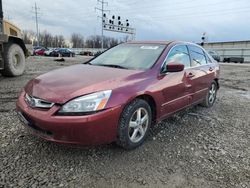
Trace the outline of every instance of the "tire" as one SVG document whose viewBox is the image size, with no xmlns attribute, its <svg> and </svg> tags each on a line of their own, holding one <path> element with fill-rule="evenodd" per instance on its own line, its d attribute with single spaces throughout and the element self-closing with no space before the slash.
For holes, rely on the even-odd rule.
<svg viewBox="0 0 250 188">
<path fill-rule="evenodd" d="M 125 108 L 122 113 L 119 121 L 118 134 L 117 144 L 125 149 L 130 150 L 140 146 L 144 141 L 148 135 L 152 122 L 152 112 L 150 107 L 148 103 L 145 101 L 141 99 L 135 99 L 135 100 L 128 104 Z M 138 120 L 138 114 L 140 111 L 140 117 Z"/>
<path fill-rule="evenodd" d="M 10 44 L 4 45 L 4 70 L 1 71 L 2 75 L 10 77 L 18 76 L 22 75 L 25 69 L 25 57 L 24 53 L 22 49 L 19 45 L 12 43 L 8 43 Z"/>
<path fill-rule="evenodd" d="M 200 104 L 203 106 L 208 108 L 213 106 L 214 102 L 215 102 L 218 88 L 217 83 L 214 81 L 213 81 L 209 88 L 208 93 L 207 91 L 206 97 L 202 103 Z M 213 96 L 213 97 L 211 96 L 212 94 Z"/>
</svg>

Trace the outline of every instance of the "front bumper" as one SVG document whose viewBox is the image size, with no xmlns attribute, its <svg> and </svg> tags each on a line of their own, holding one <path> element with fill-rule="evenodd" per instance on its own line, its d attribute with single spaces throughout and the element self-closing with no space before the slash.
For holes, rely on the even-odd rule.
<svg viewBox="0 0 250 188">
<path fill-rule="evenodd" d="M 17 103 L 17 111 L 19 115 L 20 120 L 32 131 L 32 133 L 46 140 L 55 142 L 60 143 L 68 144 L 91 145 L 110 143 L 116 140 L 117 136 L 117 129 L 120 115 L 122 108 L 121 106 L 116 107 L 99 112 L 95 114 L 80 116 L 59 116 L 55 114 L 61 106 L 55 105 L 50 109 L 48 110 L 35 109 L 28 106 L 24 99 L 24 91 L 19 97 Z"/>
</svg>

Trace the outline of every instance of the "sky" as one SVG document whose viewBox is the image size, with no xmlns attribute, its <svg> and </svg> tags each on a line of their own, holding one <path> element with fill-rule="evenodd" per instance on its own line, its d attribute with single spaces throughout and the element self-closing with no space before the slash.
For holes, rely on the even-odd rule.
<svg viewBox="0 0 250 188">
<path fill-rule="evenodd" d="M 123 21 L 128 19 L 131 27 L 136 28 L 136 40 L 180 40 L 196 42 L 200 42 L 202 35 L 205 31 L 208 42 L 223 41 L 250 40 L 250 0 L 156 0 L 105 0 L 109 3 L 103 7 L 108 11 L 106 17 L 120 16 Z M 39 29 L 41 32 L 45 30 L 53 34 L 61 34 L 69 39 L 72 33 L 79 33 L 86 37 L 97 34 L 101 34 L 101 19 L 97 17 L 102 14 L 94 8 L 102 5 L 95 0 L 11 0 L 3 0 L 3 9 L 5 18 L 14 23 L 24 30 L 36 30 L 35 25 L 34 6 L 36 1 L 39 11 Z M 121 39 L 125 37 L 125 34 L 104 31 L 104 35 Z"/>
</svg>

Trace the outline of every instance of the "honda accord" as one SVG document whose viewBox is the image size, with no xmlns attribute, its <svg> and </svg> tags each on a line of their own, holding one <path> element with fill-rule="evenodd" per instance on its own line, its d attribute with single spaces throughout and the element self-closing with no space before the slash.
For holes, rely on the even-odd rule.
<svg viewBox="0 0 250 188">
<path fill-rule="evenodd" d="M 132 42 L 121 44 L 108 50 L 102 54 L 85 63 L 71 66 L 52 71 L 37 77 L 28 82 L 18 98 L 17 105 L 17 113 L 21 121 L 36 135 L 46 140 L 65 144 L 94 145 L 114 142 L 126 149 L 132 149 L 138 147 L 143 143 L 147 136 L 151 127 L 174 113 L 192 105 L 201 104 L 206 107 L 210 107 L 214 104 L 219 86 L 219 64 L 200 46 L 192 43 L 175 41 L 169 42 Z"/>
</svg>

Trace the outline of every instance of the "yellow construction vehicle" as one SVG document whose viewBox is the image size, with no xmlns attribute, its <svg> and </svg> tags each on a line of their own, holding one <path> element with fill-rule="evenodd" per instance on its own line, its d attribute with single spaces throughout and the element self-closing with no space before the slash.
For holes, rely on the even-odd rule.
<svg viewBox="0 0 250 188">
<path fill-rule="evenodd" d="M 23 39 L 22 41 L 21 31 L 18 27 L 8 21 L 3 19 L 2 2 L 2 0 L 0 0 L 0 73 L 4 76 L 10 76 L 10 77 L 22 75 L 25 69 L 25 61 L 26 57 L 28 54 L 28 52 L 25 45 Z"/>
</svg>

